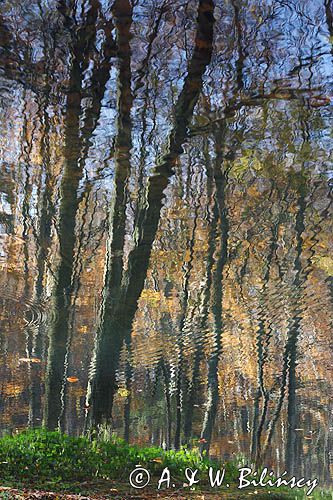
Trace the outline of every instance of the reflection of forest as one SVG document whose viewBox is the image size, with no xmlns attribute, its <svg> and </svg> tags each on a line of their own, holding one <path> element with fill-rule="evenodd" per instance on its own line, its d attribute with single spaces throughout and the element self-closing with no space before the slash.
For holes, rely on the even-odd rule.
<svg viewBox="0 0 333 500">
<path fill-rule="evenodd" d="M 1 107 L 0 225 L 0 329 L 2 430 L 43 424 L 75 434 L 104 425 L 132 441 L 178 448 L 185 443 L 227 458 L 243 453 L 255 461 L 310 477 L 317 474 L 328 481 L 331 476 L 332 447 L 332 345 L 331 336 L 332 314 L 331 139 L 332 9 L 331 1 L 253 2 L 194 0 L 183 4 L 166 0 L 103 0 L 6 2 L 1 5 L 0 23 Z"/>
</svg>

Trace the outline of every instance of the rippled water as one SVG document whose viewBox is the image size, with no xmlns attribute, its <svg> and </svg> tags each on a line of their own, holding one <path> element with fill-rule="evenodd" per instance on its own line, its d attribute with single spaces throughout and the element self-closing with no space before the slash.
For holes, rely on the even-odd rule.
<svg viewBox="0 0 333 500">
<path fill-rule="evenodd" d="M 308 477 L 319 475 L 323 482 L 330 483 L 333 470 L 332 341 L 332 124 L 333 14 L 329 0 L 243 2 L 202 0 L 185 3 L 115 0 L 66 2 L 23 0 L 0 4 L 0 44 L 1 161 L 0 168 L 0 308 L 1 406 L 0 425 L 2 432 L 41 424 L 75 434 L 105 424 L 130 441 L 178 448 L 187 443 L 228 459 L 241 455 L 255 462 Z"/>
</svg>

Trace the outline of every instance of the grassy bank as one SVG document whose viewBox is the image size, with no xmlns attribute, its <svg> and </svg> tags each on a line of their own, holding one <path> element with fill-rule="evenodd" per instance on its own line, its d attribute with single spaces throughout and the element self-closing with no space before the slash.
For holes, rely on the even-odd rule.
<svg viewBox="0 0 333 500">
<path fill-rule="evenodd" d="M 150 447 L 144 448 L 127 444 L 118 438 L 113 437 L 109 440 L 91 440 L 85 437 L 71 437 L 61 433 L 39 429 L 26 431 L 12 436 L 6 436 L 0 439 L 0 477 L 4 486 L 12 486 L 16 488 L 33 488 L 56 491 L 68 491 L 80 493 L 89 493 L 93 490 L 105 492 L 105 490 L 132 491 L 141 492 L 130 487 L 129 480 L 130 473 L 138 466 L 145 468 L 150 472 L 151 480 L 148 488 L 156 490 L 159 477 L 166 466 L 170 471 L 171 479 L 176 488 L 184 488 L 186 468 L 198 469 L 200 475 L 205 476 L 209 467 L 213 465 L 216 470 L 219 466 L 211 462 L 206 458 L 202 458 L 197 451 L 185 450 L 177 451 L 164 451 L 160 448 Z M 226 480 L 234 485 L 238 472 L 236 464 L 226 464 Z"/>
<path fill-rule="evenodd" d="M 195 488 L 201 491 L 200 498 L 222 498 L 240 498 L 247 498 L 252 494 L 259 498 L 295 498 L 295 493 L 290 496 L 280 491 L 262 492 L 247 489 L 244 494 L 237 490 L 238 478 L 238 463 L 218 464 L 200 456 L 196 450 L 167 451 L 154 447 L 145 448 L 129 445 L 115 437 L 110 440 L 90 440 L 85 437 L 72 437 L 59 433 L 40 429 L 27 431 L 11 436 L 6 436 L 0 439 L 0 474 L 2 487 L 11 487 L 19 489 L 57 491 L 85 494 L 94 497 L 141 498 L 157 496 L 157 485 L 163 470 L 167 467 L 170 471 L 171 483 L 169 490 L 159 491 L 159 496 L 178 498 L 196 498 L 194 487 L 191 491 L 186 481 L 185 468 L 197 469 L 200 482 Z M 149 470 L 151 476 L 150 485 L 141 490 L 131 488 L 129 482 L 129 474 L 139 466 Z M 218 497 L 216 489 L 209 492 L 207 477 L 209 467 L 216 469 L 223 468 L 227 471 Z M 11 498 L 9 490 L 0 491 L 0 497 Z M 324 496 L 316 491 L 316 498 L 332 498 L 331 494 Z M 201 492 L 206 490 L 205 497 Z M 228 482 L 229 488 L 225 487 Z"/>
</svg>

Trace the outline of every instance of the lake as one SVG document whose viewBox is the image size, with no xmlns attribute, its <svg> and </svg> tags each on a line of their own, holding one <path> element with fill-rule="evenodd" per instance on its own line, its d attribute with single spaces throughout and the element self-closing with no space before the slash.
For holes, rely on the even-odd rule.
<svg viewBox="0 0 333 500">
<path fill-rule="evenodd" d="M 2 433 L 43 425 L 75 435 L 90 431 L 115 432 L 129 442 L 177 449 L 185 445 L 228 460 L 245 457 L 249 462 L 308 478 L 319 477 L 323 484 L 331 484 L 333 471 L 333 354 L 332 347 L 333 249 L 332 230 L 333 6 L 330 0 L 243 0 L 190 0 L 186 2 L 165 0 L 3 0 L 0 7 L 0 397 L 0 428 Z"/>
</svg>

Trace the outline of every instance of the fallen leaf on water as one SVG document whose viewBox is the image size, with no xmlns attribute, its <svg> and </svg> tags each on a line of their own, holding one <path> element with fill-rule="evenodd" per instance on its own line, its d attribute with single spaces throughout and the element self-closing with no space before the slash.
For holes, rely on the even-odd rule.
<svg viewBox="0 0 333 500">
<path fill-rule="evenodd" d="M 71 383 L 75 383 L 79 381 L 79 379 L 78 378 L 74 376 L 69 376 L 71 377 L 67 377 L 67 381 Z"/>
<path fill-rule="evenodd" d="M 84 334 L 88 332 L 88 326 L 86 325 L 82 325 L 82 326 L 78 328 L 78 332 L 82 334 Z"/>
<path fill-rule="evenodd" d="M 121 397 L 125 397 L 129 396 L 130 392 L 130 391 L 125 388 L 119 388 L 118 391 L 119 396 Z"/>
<path fill-rule="evenodd" d="M 41 359 L 34 357 L 30 357 L 32 358 L 19 358 L 19 362 L 34 363 L 41 363 Z"/>
</svg>

